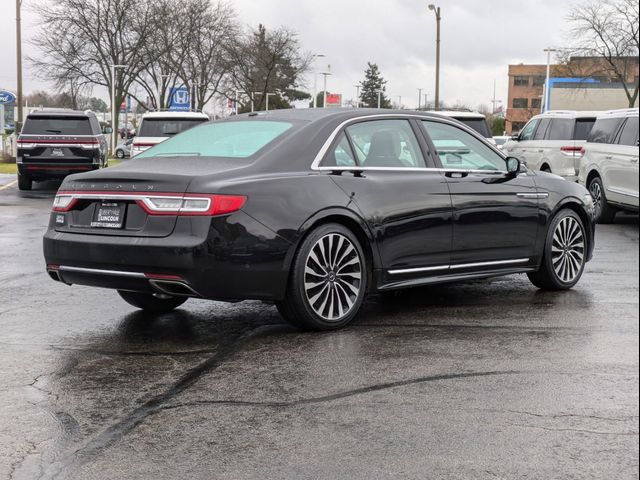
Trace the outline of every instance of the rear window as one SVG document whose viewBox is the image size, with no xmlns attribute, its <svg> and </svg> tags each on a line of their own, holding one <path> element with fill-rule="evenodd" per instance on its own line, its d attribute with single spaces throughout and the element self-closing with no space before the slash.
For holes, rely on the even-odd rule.
<svg viewBox="0 0 640 480">
<path fill-rule="evenodd" d="M 621 118 L 601 118 L 597 119 L 588 137 L 587 141 L 591 143 L 600 143 L 611 144 L 613 143 L 615 134 L 623 119 Z"/>
<path fill-rule="evenodd" d="M 138 136 L 143 137 L 170 137 L 178 134 L 200 124 L 208 121 L 207 119 L 181 118 L 146 118 L 142 120 Z"/>
<path fill-rule="evenodd" d="M 165 156 L 194 156 L 244 158 L 252 155 L 292 127 L 292 123 L 271 121 L 252 121 L 238 121 L 210 123 L 189 130 L 149 149 L 140 154 L 135 158 L 143 158 Z"/>
<path fill-rule="evenodd" d="M 487 124 L 486 119 L 482 118 L 456 118 L 458 120 L 474 130 L 479 133 L 486 138 L 492 138 L 493 136 Z"/>
<path fill-rule="evenodd" d="M 547 140 L 572 140 L 573 138 L 575 119 L 570 119 L 554 118 L 552 120 L 550 128 L 547 135 Z"/>
<path fill-rule="evenodd" d="M 93 134 L 88 117 L 58 116 L 45 117 L 43 116 L 27 117 L 21 133 L 35 135 L 91 135 Z"/>
<path fill-rule="evenodd" d="M 581 118 L 576 120 L 574 135 L 574 140 L 587 140 L 588 137 L 595 123 L 596 118 Z"/>
</svg>

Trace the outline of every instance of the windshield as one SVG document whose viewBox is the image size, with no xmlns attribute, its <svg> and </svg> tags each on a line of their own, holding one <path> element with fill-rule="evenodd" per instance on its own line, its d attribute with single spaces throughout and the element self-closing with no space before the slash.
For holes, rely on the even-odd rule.
<svg viewBox="0 0 640 480">
<path fill-rule="evenodd" d="M 486 119 L 482 118 L 456 118 L 458 120 L 474 130 L 479 133 L 483 136 L 487 138 L 491 138 L 493 133 L 491 133 L 487 124 Z"/>
<path fill-rule="evenodd" d="M 289 123 L 272 121 L 251 121 L 236 121 L 209 123 L 187 131 L 153 147 L 140 154 L 135 158 L 143 158 L 163 156 L 197 156 L 243 158 L 249 157 L 268 144 L 293 126 Z"/>
<path fill-rule="evenodd" d="M 23 134 L 42 135 L 92 135 L 90 123 L 88 117 L 54 116 L 48 117 L 38 116 L 36 117 L 27 117 L 26 121 L 21 133 Z"/>
<path fill-rule="evenodd" d="M 204 118 L 188 118 L 144 118 L 141 124 L 138 136 L 143 137 L 170 137 L 187 130 L 202 123 L 209 121 Z"/>
</svg>

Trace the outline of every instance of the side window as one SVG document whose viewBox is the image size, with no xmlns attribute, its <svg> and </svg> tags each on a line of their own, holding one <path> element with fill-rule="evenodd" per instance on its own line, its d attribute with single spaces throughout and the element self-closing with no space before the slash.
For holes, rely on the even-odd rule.
<svg viewBox="0 0 640 480">
<path fill-rule="evenodd" d="M 539 125 L 534 135 L 532 138 L 535 140 L 539 140 L 544 139 L 549 125 L 551 123 L 551 119 L 547 118 L 541 119 Z"/>
<path fill-rule="evenodd" d="M 614 137 L 622 120 L 621 118 L 601 118 L 596 120 L 587 141 L 591 143 L 595 143 L 612 144 L 614 140 Z"/>
<path fill-rule="evenodd" d="M 322 163 L 322 166 L 349 167 L 358 165 L 357 164 L 352 152 L 351 147 L 343 131 L 338 137 L 336 145 L 332 150 L 330 150 Z"/>
<path fill-rule="evenodd" d="M 366 121 L 349 126 L 346 131 L 354 147 L 358 163 L 365 167 L 419 168 L 426 168 L 426 164 L 418 143 L 410 124 L 407 120 L 380 120 L 378 121 Z"/>
<path fill-rule="evenodd" d="M 423 126 L 436 148 L 437 153 L 444 168 L 471 170 L 503 171 L 506 167 L 504 159 L 480 140 L 455 126 L 432 121 L 421 121 Z"/>
<path fill-rule="evenodd" d="M 595 122 L 595 118 L 580 118 L 576 120 L 574 132 L 574 140 L 586 140 L 588 137 L 593 127 Z"/>
<path fill-rule="evenodd" d="M 532 119 L 523 129 L 520 135 L 519 140 L 522 141 L 530 140 L 532 138 L 536 128 L 539 122 L 539 119 Z"/>
<path fill-rule="evenodd" d="M 625 124 L 622 129 L 618 140 L 618 144 L 632 146 L 636 146 L 638 138 L 639 122 L 638 117 L 632 117 L 628 118 Z"/>
<path fill-rule="evenodd" d="M 572 140 L 573 136 L 575 121 L 574 119 L 560 118 L 554 118 L 551 123 L 549 134 L 547 136 L 547 140 Z"/>
</svg>

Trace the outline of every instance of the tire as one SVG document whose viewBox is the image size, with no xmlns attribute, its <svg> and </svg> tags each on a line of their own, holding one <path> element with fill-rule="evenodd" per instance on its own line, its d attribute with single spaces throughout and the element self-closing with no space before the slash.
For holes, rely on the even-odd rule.
<svg viewBox="0 0 640 480">
<path fill-rule="evenodd" d="M 570 289 L 578 282 L 584 271 L 586 255 L 586 234 L 582 219 L 572 210 L 564 209 L 557 213 L 551 222 L 547 233 L 544 251 L 540 269 L 536 272 L 528 274 L 529 280 L 537 287 L 543 290 L 549 290 L 553 291 Z"/>
<path fill-rule="evenodd" d="M 339 224 L 330 223 L 319 227 L 311 232 L 303 241 L 294 258 L 284 300 L 276 303 L 279 312 L 290 323 L 300 328 L 310 330 L 333 330 L 343 327 L 352 321 L 358 313 L 366 295 L 368 284 L 368 273 L 366 257 L 358 239 L 350 230 Z"/>
<path fill-rule="evenodd" d="M 552 172 L 549 166 L 545 165 L 541 168 L 542 173 L 543 172 L 549 173 L 553 173 Z"/>
<path fill-rule="evenodd" d="M 118 294 L 128 303 L 133 306 L 148 312 L 159 313 L 163 313 L 170 312 L 186 302 L 187 298 L 179 297 L 162 297 L 147 293 L 126 291 L 118 290 Z"/>
<path fill-rule="evenodd" d="M 602 224 L 609 224 L 613 222 L 616 216 L 617 210 L 609 205 L 607 201 L 604 187 L 601 179 L 599 176 L 595 176 L 589 181 L 588 189 L 594 201 L 595 217 L 595 222 Z"/>
<path fill-rule="evenodd" d="M 33 181 L 32 180 L 29 176 L 18 173 L 17 177 L 18 181 L 18 186 L 19 190 L 24 191 L 29 191 L 32 189 L 32 185 Z"/>
<path fill-rule="evenodd" d="M 116 150 L 116 157 L 119 159 L 124 159 L 125 156 L 124 151 L 120 150 Z"/>
</svg>

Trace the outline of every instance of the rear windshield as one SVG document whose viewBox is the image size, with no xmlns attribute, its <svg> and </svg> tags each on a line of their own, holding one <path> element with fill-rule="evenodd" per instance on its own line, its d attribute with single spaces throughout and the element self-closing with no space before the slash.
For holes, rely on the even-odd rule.
<svg viewBox="0 0 640 480">
<path fill-rule="evenodd" d="M 91 126 L 88 117 L 56 116 L 47 117 L 41 116 L 35 117 L 27 117 L 21 134 L 44 135 L 92 135 Z"/>
<path fill-rule="evenodd" d="M 237 121 L 210 123 L 187 131 L 153 147 L 140 154 L 135 158 L 166 156 L 195 156 L 218 157 L 245 158 L 252 155 L 292 127 L 291 123 L 271 121 Z"/>
<path fill-rule="evenodd" d="M 458 120 L 482 135 L 487 138 L 491 138 L 492 134 L 490 131 L 486 121 L 484 118 L 458 118 Z"/>
<path fill-rule="evenodd" d="M 207 119 L 181 118 L 144 118 L 141 124 L 138 136 L 143 137 L 170 137 L 187 130 L 195 126 L 208 121 Z"/>
<path fill-rule="evenodd" d="M 588 137 L 588 142 L 595 143 L 613 144 L 615 134 L 623 119 L 621 118 L 601 118 L 597 119 Z"/>
<path fill-rule="evenodd" d="M 595 123 L 595 118 L 581 118 L 576 120 L 574 135 L 574 140 L 587 140 L 588 137 Z"/>
</svg>

